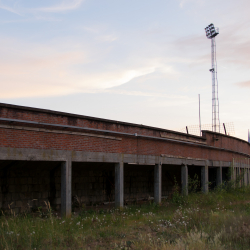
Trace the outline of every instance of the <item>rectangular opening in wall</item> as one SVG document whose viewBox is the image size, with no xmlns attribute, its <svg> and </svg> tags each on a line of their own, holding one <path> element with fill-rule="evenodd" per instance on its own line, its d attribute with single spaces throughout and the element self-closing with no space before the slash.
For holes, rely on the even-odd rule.
<svg viewBox="0 0 250 250">
<path fill-rule="evenodd" d="M 115 164 L 111 163 L 100 163 L 78 162 L 72 162 L 72 201 L 73 211 L 85 206 L 92 206 L 109 205 L 114 206 L 115 182 Z"/>
<path fill-rule="evenodd" d="M 56 181 L 56 171 L 60 165 L 60 162 L 28 161 L 0 161 L 0 173 L 1 185 L 0 206 L 3 210 L 18 213 L 33 211 L 36 211 L 39 207 L 44 210 L 47 206 L 46 203 L 50 202 L 52 206 L 56 205 L 57 192 Z"/>
</svg>

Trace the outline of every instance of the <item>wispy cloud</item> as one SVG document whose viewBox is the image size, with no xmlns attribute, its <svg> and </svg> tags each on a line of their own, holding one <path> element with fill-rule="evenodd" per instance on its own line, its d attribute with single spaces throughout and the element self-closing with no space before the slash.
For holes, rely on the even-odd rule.
<svg viewBox="0 0 250 250">
<path fill-rule="evenodd" d="M 161 58 L 151 58 L 150 60 L 143 57 L 132 60 L 125 58 L 115 65 L 112 59 L 113 52 L 103 55 L 104 58 L 100 57 L 101 53 L 104 49 L 99 43 L 95 45 L 84 44 L 80 45 L 74 41 L 63 41 L 59 40 L 44 44 L 34 43 L 29 43 L 6 38 L 0 40 L 0 54 L 1 52 L 0 65 L 1 70 L 0 75 L 1 89 L 0 98 L 7 98 L 41 96 L 62 95 L 72 93 L 95 93 L 119 86 L 141 77 L 149 75 L 155 72 L 160 72 L 165 75 L 171 75 L 176 73 L 172 67 L 161 61 Z M 148 93 L 144 94 L 136 92 L 125 93 L 127 94 L 148 96 Z M 102 61 L 106 61 L 105 65 Z"/>
<path fill-rule="evenodd" d="M 171 99 L 172 101 L 175 100 L 186 99 L 184 100 L 190 101 L 186 96 L 180 95 L 166 94 L 162 92 L 158 92 L 138 91 L 121 89 L 111 88 L 112 89 L 107 89 L 99 91 L 99 92 L 103 93 L 107 93 L 123 95 L 134 96 L 152 97 L 155 97 L 166 98 L 170 101 Z"/>
<path fill-rule="evenodd" d="M 179 4 L 179 5 L 182 9 L 185 3 L 186 2 L 188 1 L 186 0 L 181 0 Z"/>
<path fill-rule="evenodd" d="M 72 10 L 79 8 L 84 1 L 85 0 L 60 0 L 60 1 L 53 5 L 45 7 L 29 8 L 25 7 L 25 2 L 21 1 L 13 1 L 10 3 L 6 4 L 2 4 L 0 0 L 0 9 L 3 9 L 10 12 L 17 14 L 21 16 L 26 14 L 29 13 L 33 13 L 33 14 L 41 12 L 42 13 L 57 13 L 64 12 Z"/>
<path fill-rule="evenodd" d="M 216 39 L 217 60 L 223 61 L 223 67 L 234 64 L 234 66 L 245 67 L 249 68 L 250 64 L 250 60 L 249 56 L 250 50 L 250 39 L 247 32 L 244 30 L 248 29 L 245 23 L 241 22 L 233 25 L 229 25 L 220 27 L 220 33 Z M 175 50 L 181 52 L 182 63 L 194 66 L 203 64 L 207 64 L 210 60 L 210 40 L 206 39 L 204 31 L 203 35 L 190 36 L 186 37 L 182 37 L 178 39 L 174 42 Z M 234 30 L 234 33 L 231 31 Z"/>
<path fill-rule="evenodd" d="M 5 5 L 0 2 L 0 9 L 2 9 L 10 12 L 21 16 L 21 13 L 19 11 L 12 7 Z"/>
<path fill-rule="evenodd" d="M 204 1 L 201 0 L 179 0 L 179 5 L 182 9 L 184 6 L 185 4 L 186 6 L 186 4 L 191 2 L 200 3 Z"/>
<path fill-rule="evenodd" d="M 112 42 L 118 39 L 118 37 L 114 35 L 103 35 L 105 36 L 101 36 L 97 38 L 99 41 L 104 42 Z"/>
<path fill-rule="evenodd" d="M 249 87 L 250 89 L 250 79 L 249 81 L 245 81 L 237 83 L 235 84 L 241 87 Z"/>
<path fill-rule="evenodd" d="M 76 9 L 80 7 L 84 0 L 65 0 L 60 3 L 59 4 L 47 7 L 32 9 L 30 9 L 30 11 L 34 11 L 49 12 L 63 12 Z"/>
</svg>

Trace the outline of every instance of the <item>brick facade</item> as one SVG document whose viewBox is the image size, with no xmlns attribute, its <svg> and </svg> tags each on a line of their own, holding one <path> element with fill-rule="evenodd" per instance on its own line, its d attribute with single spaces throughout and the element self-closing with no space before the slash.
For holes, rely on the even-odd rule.
<svg viewBox="0 0 250 250">
<path fill-rule="evenodd" d="M 232 137 L 221 134 L 204 131 L 202 137 L 189 135 L 182 133 L 145 126 L 102 119 L 88 117 L 38 109 L 28 108 L 17 106 L 0 104 L 0 118 L 4 118 L 22 120 L 51 124 L 52 125 L 27 124 L 15 122 L 10 124 L 17 126 L 24 126 L 23 130 L 19 130 L 15 128 L 5 128 L 0 126 L 0 147 L 21 148 L 48 149 L 78 151 L 115 153 L 150 155 L 168 155 L 224 161 L 230 161 L 234 158 L 241 157 L 249 157 L 250 153 L 250 147 L 248 142 Z M 100 129 L 106 131 L 90 131 L 97 135 L 111 135 L 120 140 L 115 140 L 99 137 L 69 134 L 73 132 L 78 132 L 82 129 L 70 128 L 64 127 L 61 134 L 62 128 L 53 127 L 53 124 L 76 126 L 83 128 Z M 44 129 L 40 131 L 29 131 L 34 127 Z M 8 125 L 11 123 L 4 121 L 0 121 L 0 125 Z M 123 133 L 127 133 L 127 135 L 121 134 L 112 134 L 112 131 Z M 150 136 L 155 138 L 145 138 L 141 136 Z M 46 132 L 53 129 L 54 133 Z M 179 142 L 169 141 L 172 139 Z M 89 132 L 83 129 L 82 131 Z"/>
<path fill-rule="evenodd" d="M 168 130 L 140 125 L 52 111 L 4 104 L 0 104 L 0 148 L 9 149 L 31 149 L 61 151 L 68 152 L 73 155 L 77 152 L 94 153 L 114 153 L 123 156 L 123 154 L 158 157 L 174 157 L 178 159 L 189 159 L 230 162 L 235 158 L 250 158 L 250 144 L 243 140 L 229 136 L 208 131 L 203 131 L 202 137 L 195 136 Z M 38 162 L 30 160 L 0 160 L 0 206 L 5 208 L 11 205 L 15 212 L 21 212 L 30 207 L 44 206 L 44 201 L 49 201 L 57 209 L 61 203 L 61 173 L 60 162 L 44 160 Z M 72 162 L 72 194 L 73 204 L 77 197 L 85 205 L 114 201 L 115 175 L 114 163 L 76 162 Z M 124 167 L 124 201 L 147 198 L 154 196 L 154 165 L 134 165 L 126 163 Z M 175 181 L 181 186 L 181 166 L 166 164 L 162 166 L 162 196 L 171 195 Z M 200 168 L 190 166 L 190 175 L 198 174 L 201 180 Z"/>
</svg>

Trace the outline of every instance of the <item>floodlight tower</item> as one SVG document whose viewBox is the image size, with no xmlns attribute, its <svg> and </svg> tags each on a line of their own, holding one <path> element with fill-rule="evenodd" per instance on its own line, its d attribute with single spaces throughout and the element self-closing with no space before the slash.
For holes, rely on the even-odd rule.
<svg viewBox="0 0 250 250">
<path fill-rule="evenodd" d="M 209 70 L 212 74 L 212 131 L 215 132 L 220 132 L 220 128 L 219 109 L 218 88 L 217 71 L 216 52 L 216 45 L 215 38 L 219 33 L 219 29 L 214 27 L 212 23 L 205 28 L 207 38 L 212 40 L 211 41 L 211 64 L 212 66 L 210 70 Z"/>
</svg>

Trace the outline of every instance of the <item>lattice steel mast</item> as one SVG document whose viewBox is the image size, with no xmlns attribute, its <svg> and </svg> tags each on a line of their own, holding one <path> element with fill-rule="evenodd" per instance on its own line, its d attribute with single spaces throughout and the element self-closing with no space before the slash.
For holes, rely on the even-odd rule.
<svg viewBox="0 0 250 250">
<path fill-rule="evenodd" d="M 209 24 L 205 29 L 207 38 L 212 40 L 211 41 L 211 69 L 209 70 L 212 74 L 212 131 L 216 132 L 220 132 L 220 128 L 219 109 L 218 88 L 217 71 L 216 52 L 216 45 L 215 38 L 219 33 L 219 29 L 215 28 L 213 24 Z"/>
</svg>

